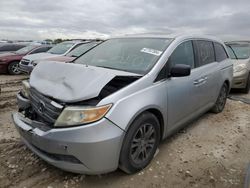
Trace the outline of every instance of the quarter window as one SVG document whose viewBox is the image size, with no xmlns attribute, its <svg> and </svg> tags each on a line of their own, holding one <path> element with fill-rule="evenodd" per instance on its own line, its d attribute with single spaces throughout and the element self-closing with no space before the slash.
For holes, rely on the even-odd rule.
<svg viewBox="0 0 250 188">
<path fill-rule="evenodd" d="M 215 62 L 215 56 L 214 52 L 213 43 L 209 41 L 205 41 L 199 40 L 200 41 L 195 41 L 196 47 L 195 51 L 196 51 L 197 58 L 198 64 L 198 66 L 202 66 L 210 63 Z"/>
<path fill-rule="evenodd" d="M 215 51 L 216 59 L 217 62 L 220 62 L 228 58 L 228 57 L 224 48 L 221 44 L 217 43 L 214 43 L 214 47 Z"/>
<path fill-rule="evenodd" d="M 184 42 L 177 47 L 172 54 L 170 58 L 171 64 L 172 66 L 176 64 L 183 64 L 190 65 L 191 68 L 194 68 L 194 57 L 192 41 L 186 41 L 188 42 Z"/>
</svg>

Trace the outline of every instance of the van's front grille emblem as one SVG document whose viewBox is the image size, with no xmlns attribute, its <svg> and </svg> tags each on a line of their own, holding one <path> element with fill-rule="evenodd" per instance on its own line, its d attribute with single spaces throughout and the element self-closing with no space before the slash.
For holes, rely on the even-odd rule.
<svg viewBox="0 0 250 188">
<path fill-rule="evenodd" d="M 45 107 L 45 103 L 42 101 L 40 101 L 38 105 L 38 110 L 42 115 L 44 113 Z"/>
</svg>

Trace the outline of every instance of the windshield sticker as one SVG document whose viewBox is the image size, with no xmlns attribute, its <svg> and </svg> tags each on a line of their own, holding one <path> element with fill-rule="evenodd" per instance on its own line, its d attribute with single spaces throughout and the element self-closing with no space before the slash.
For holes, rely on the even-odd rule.
<svg viewBox="0 0 250 188">
<path fill-rule="evenodd" d="M 157 56 L 160 56 L 162 53 L 162 51 L 160 51 L 153 49 L 148 48 L 145 48 L 141 49 L 141 53 L 142 52 L 150 54 Z"/>
</svg>

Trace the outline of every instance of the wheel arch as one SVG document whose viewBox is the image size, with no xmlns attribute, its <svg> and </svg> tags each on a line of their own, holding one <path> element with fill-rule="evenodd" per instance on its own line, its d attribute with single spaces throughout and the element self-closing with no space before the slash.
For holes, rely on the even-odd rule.
<svg viewBox="0 0 250 188">
<path fill-rule="evenodd" d="M 8 60 L 7 67 L 7 71 L 9 74 L 9 67 L 11 63 L 17 62 L 19 65 L 20 60 L 16 60 L 14 59 L 9 61 Z"/>
<path fill-rule="evenodd" d="M 156 117 L 158 120 L 160 124 L 160 129 L 161 137 L 160 139 L 162 140 L 164 133 L 164 118 L 163 114 L 158 108 L 154 107 L 150 107 L 142 109 L 135 114 L 130 120 L 128 125 L 126 131 L 130 128 L 132 123 L 134 122 L 136 118 L 143 114 L 145 112 L 149 112 L 156 116 Z"/>
</svg>

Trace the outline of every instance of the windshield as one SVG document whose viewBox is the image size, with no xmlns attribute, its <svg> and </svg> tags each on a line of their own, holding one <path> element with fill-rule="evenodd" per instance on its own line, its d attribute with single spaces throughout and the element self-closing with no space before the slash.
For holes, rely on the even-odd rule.
<svg viewBox="0 0 250 188">
<path fill-rule="evenodd" d="M 49 50 L 48 53 L 55 54 L 63 54 L 72 47 L 75 43 L 69 42 L 64 42 L 59 44 L 58 44 Z"/>
<path fill-rule="evenodd" d="M 90 43 L 86 43 L 82 44 L 67 54 L 66 56 L 71 57 L 78 57 L 83 54 L 87 51 L 91 49 L 93 47 L 99 43 L 93 42 L 88 42 Z"/>
<path fill-rule="evenodd" d="M 119 39 L 112 39 L 105 41 L 82 56 L 75 60 L 75 63 L 84 64 L 101 67 L 120 70 L 130 72 L 141 74 L 146 74 L 154 65 L 165 49 L 170 45 L 171 39 L 161 38 L 121 38 Z"/>
<path fill-rule="evenodd" d="M 248 59 L 250 55 L 250 45 L 248 44 L 235 44 L 231 45 L 227 45 L 229 53 L 231 59 Z"/>
<path fill-rule="evenodd" d="M 29 52 L 36 47 L 31 45 L 20 49 L 15 52 L 17 54 L 25 54 Z"/>
</svg>

